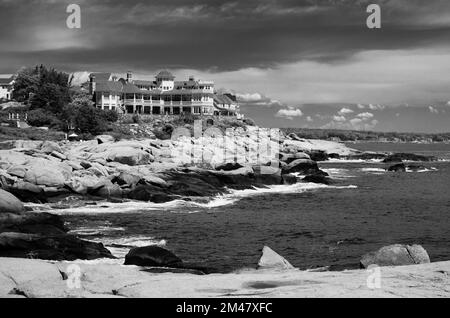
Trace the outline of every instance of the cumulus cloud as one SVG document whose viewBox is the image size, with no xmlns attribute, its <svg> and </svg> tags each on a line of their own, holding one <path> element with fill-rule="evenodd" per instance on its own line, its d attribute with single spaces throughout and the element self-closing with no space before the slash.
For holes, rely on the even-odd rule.
<svg viewBox="0 0 450 318">
<path fill-rule="evenodd" d="M 280 101 L 267 97 L 262 94 L 258 93 L 237 93 L 236 96 L 238 100 L 241 104 L 260 106 L 282 106 L 282 104 Z"/>
<path fill-rule="evenodd" d="M 301 117 L 303 114 L 301 110 L 297 108 L 289 107 L 286 109 L 281 109 L 277 112 L 275 116 L 278 117 L 283 117 L 292 120 L 295 118 L 293 117 Z"/>
<path fill-rule="evenodd" d="M 369 112 L 363 112 L 365 113 L 361 113 L 356 116 L 358 118 L 356 119 L 366 120 L 370 119 L 374 117 L 374 114 Z"/>
<path fill-rule="evenodd" d="M 343 116 L 334 116 L 333 119 L 334 121 L 339 122 L 345 122 L 346 120 L 347 119 Z"/>
<path fill-rule="evenodd" d="M 311 116 L 307 116 L 306 119 L 307 122 L 313 122 L 314 121 L 312 117 Z"/>
<path fill-rule="evenodd" d="M 377 104 L 378 105 L 370 104 L 368 106 L 370 110 L 384 110 L 385 108 L 385 106 Z"/>
<path fill-rule="evenodd" d="M 342 116 L 343 115 L 354 113 L 354 111 L 348 108 L 345 107 L 341 109 L 338 113 L 338 114 Z"/>
<path fill-rule="evenodd" d="M 429 106 L 428 108 L 430 112 L 430 113 L 435 114 L 439 114 L 439 110 L 432 106 Z"/>
</svg>

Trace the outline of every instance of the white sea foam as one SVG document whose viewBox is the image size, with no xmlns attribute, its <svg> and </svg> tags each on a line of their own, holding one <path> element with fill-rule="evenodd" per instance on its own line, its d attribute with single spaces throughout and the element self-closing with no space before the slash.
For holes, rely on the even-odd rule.
<svg viewBox="0 0 450 318">
<path fill-rule="evenodd" d="M 70 234 L 83 235 L 87 235 L 85 236 L 92 235 L 96 235 L 113 232 L 117 232 L 119 231 L 121 232 L 126 230 L 122 227 L 114 227 L 100 226 L 95 228 L 87 227 L 81 227 L 76 229 L 69 232 Z"/>
<path fill-rule="evenodd" d="M 367 160 L 361 159 L 330 159 L 326 161 L 322 161 L 321 164 L 332 163 L 365 163 L 369 164 L 374 163 L 381 163 L 383 159 L 371 159 Z"/>
<path fill-rule="evenodd" d="M 341 189 L 353 189 L 358 187 L 353 185 L 345 186 L 331 186 L 322 184 L 310 183 L 297 183 L 292 185 L 276 185 L 268 186 L 265 188 L 259 188 L 255 187 L 251 189 L 239 190 L 231 190 L 230 195 L 236 197 L 244 197 L 257 195 L 261 195 L 269 193 L 300 193 L 311 190 L 328 188 Z"/>
<path fill-rule="evenodd" d="M 229 189 L 227 193 L 211 198 L 193 198 L 189 201 L 183 200 L 176 200 L 164 203 L 157 203 L 137 201 L 129 201 L 118 203 L 104 202 L 100 202 L 96 205 L 90 205 L 56 209 L 49 205 L 44 205 L 28 204 L 26 205 L 36 211 L 49 212 L 60 215 L 89 214 L 107 214 L 120 213 L 143 212 L 147 213 L 153 211 L 167 211 L 175 213 L 193 213 L 200 212 L 204 209 L 211 209 L 223 206 L 231 205 L 245 197 L 259 195 L 263 195 L 269 193 L 299 193 L 312 190 L 329 188 L 338 189 L 353 189 L 358 187 L 353 185 L 345 186 L 334 186 L 312 183 L 298 183 L 291 185 L 273 185 L 261 188 L 254 187 L 250 189 L 240 190 L 235 190 Z M 82 234 L 89 235 L 100 230 L 98 229 L 79 229 L 86 232 Z"/>
<path fill-rule="evenodd" d="M 163 239 L 159 240 L 153 237 L 149 236 L 134 236 L 132 237 L 110 238 L 102 238 L 98 240 L 92 240 L 94 241 L 103 243 L 113 255 L 120 258 L 124 258 L 131 248 L 138 247 L 142 247 L 154 245 L 162 247 L 167 245 L 167 241 Z"/>
<path fill-rule="evenodd" d="M 361 168 L 360 171 L 365 172 L 370 172 L 375 174 L 379 174 L 386 173 L 386 170 L 382 168 L 378 168 L 372 167 L 370 168 Z"/>
<path fill-rule="evenodd" d="M 336 179 L 345 179 L 355 177 L 355 176 L 349 174 L 349 169 L 337 168 L 328 168 L 324 169 L 321 169 L 326 172 L 330 175 L 331 178 Z"/>
<path fill-rule="evenodd" d="M 434 172 L 438 171 L 438 169 L 434 167 L 430 167 L 432 168 L 426 168 L 418 170 L 412 170 L 408 168 L 407 167 L 406 172 L 414 172 L 418 173 L 429 172 Z"/>
</svg>

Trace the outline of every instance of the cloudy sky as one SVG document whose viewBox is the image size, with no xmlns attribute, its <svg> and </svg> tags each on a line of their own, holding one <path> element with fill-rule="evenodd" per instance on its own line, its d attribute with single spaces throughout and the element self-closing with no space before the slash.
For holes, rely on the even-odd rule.
<svg viewBox="0 0 450 318">
<path fill-rule="evenodd" d="M 106 71 L 121 73 L 132 70 L 136 77 L 149 78 L 162 68 L 168 68 L 178 77 L 194 75 L 200 78 L 215 80 L 216 87 L 237 93 L 242 103 L 242 111 L 262 125 L 277 127 L 298 127 L 435 132 L 450 131 L 450 0 L 288 0 L 284 1 L 262 0 L 229 1 L 207 0 L 72 0 L 68 1 L 46 0 L 0 0 L 0 20 L 5 27 L 0 28 L 0 73 L 14 73 L 20 67 L 43 63 L 71 72 L 82 71 Z M 381 7 L 382 29 L 368 29 L 366 8 L 369 3 L 378 3 Z M 68 29 L 66 8 L 71 2 L 81 6 L 82 29 Z"/>
</svg>

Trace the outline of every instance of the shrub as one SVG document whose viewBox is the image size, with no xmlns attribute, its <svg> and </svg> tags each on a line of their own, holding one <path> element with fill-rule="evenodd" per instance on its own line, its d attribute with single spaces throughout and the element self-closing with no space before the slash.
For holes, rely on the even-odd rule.
<svg viewBox="0 0 450 318">
<path fill-rule="evenodd" d="M 28 120 L 27 120 L 29 125 L 38 127 L 45 126 L 52 128 L 62 128 L 64 125 L 62 121 L 60 120 L 53 114 L 51 112 L 40 109 L 36 109 L 29 112 L 28 113 Z"/>
<path fill-rule="evenodd" d="M 250 126 L 255 126 L 255 123 L 253 119 L 249 118 L 244 118 L 243 121 L 244 124 Z"/>
<path fill-rule="evenodd" d="M 119 118 L 118 113 L 116 111 L 112 110 L 104 110 L 103 112 L 102 110 L 103 117 L 106 121 L 111 122 L 117 122 Z"/>
<path fill-rule="evenodd" d="M 132 117 L 133 123 L 138 124 L 142 123 L 141 122 L 140 116 L 138 114 L 134 114 Z"/>
</svg>

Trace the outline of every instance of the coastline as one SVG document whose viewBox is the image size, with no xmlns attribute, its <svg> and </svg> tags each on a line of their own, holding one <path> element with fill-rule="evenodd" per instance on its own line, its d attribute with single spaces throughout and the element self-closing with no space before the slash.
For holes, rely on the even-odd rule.
<svg viewBox="0 0 450 318">
<path fill-rule="evenodd" d="M 49 297 L 80 297 L 84 298 L 113 297 L 163 297 L 182 298 L 217 297 L 262 297 L 267 298 L 288 297 L 331 297 L 335 298 L 348 297 L 450 297 L 450 261 L 405 266 L 381 267 L 380 288 L 369 288 L 367 282 L 371 272 L 366 270 L 352 270 L 337 272 L 316 272 L 293 269 L 288 270 L 252 269 L 226 274 L 197 275 L 185 273 L 150 273 L 137 266 L 91 263 L 82 261 L 68 262 L 54 262 L 39 260 L 8 258 L 0 258 L 0 297 L 40 298 Z M 73 277 L 79 269 L 79 284 Z"/>
</svg>

